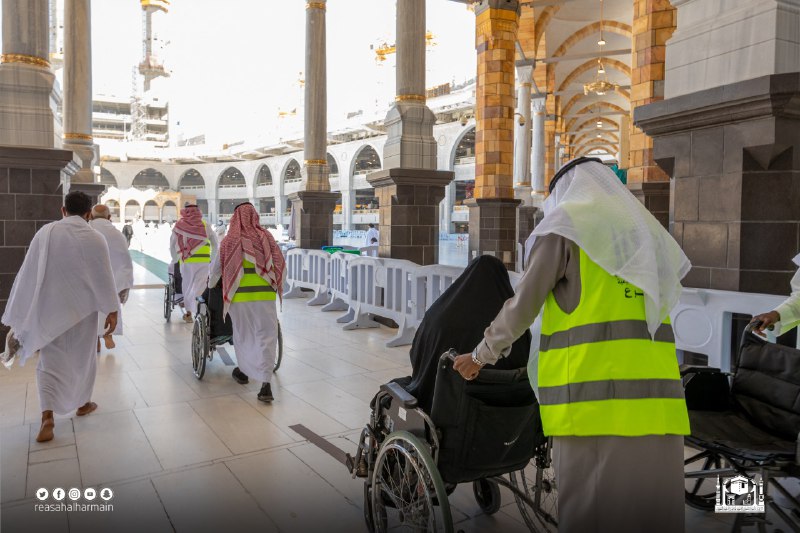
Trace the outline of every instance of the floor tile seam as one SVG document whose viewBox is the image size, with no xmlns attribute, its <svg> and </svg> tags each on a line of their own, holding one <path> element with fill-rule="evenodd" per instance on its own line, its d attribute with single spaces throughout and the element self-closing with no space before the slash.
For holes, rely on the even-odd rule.
<svg viewBox="0 0 800 533">
<path fill-rule="evenodd" d="M 319 472 L 310 464 L 304 460 L 297 454 L 293 450 L 289 450 L 299 461 L 305 465 L 337 493 L 341 495 L 344 499 L 344 500 L 358 509 L 362 508 L 357 502 L 353 502 L 348 495 L 339 490 L 338 487 L 328 480 L 323 474 Z M 307 444 L 314 445 L 310 442 L 306 441 Z M 345 468 L 343 464 L 341 468 Z"/>
<path fill-rule="evenodd" d="M 55 462 L 62 460 L 68 460 L 72 458 L 65 458 L 51 459 L 43 461 L 40 461 L 33 463 L 30 462 L 31 455 L 45 452 L 53 450 L 58 450 L 63 448 L 67 448 L 71 446 L 75 446 L 76 457 L 77 455 L 77 444 L 64 444 L 66 445 L 45 448 L 41 450 L 36 450 L 32 452 L 28 455 L 28 467 L 35 465 L 40 465 Z"/>
<path fill-rule="evenodd" d="M 157 454 L 155 449 L 144 427 L 143 426 L 141 421 L 137 414 L 136 415 L 135 409 L 131 409 L 132 414 L 139 428 L 144 436 L 151 451 L 158 464 L 161 471 L 164 471 L 164 466 Z M 142 395 L 142 399 L 147 403 L 147 402 Z"/>
<path fill-rule="evenodd" d="M 235 454 L 228 445 L 213 428 L 191 404 L 192 403 L 186 402 L 189 407 L 218 440 L 228 451 L 231 455 L 235 455 Z"/>
<path fill-rule="evenodd" d="M 262 507 L 260 503 L 256 498 L 254 494 L 250 492 L 243 482 L 233 471 L 227 463 L 223 463 L 224 467 L 228 470 L 235 480 L 246 494 L 256 506 L 263 515 L 271 522 L 274 527 L 275 531 L 280 531 L 280 528 L 275 520 L 264 507 Z"/>
<path fill-rule="evenodd" d="M 177 528 L 176 528 L 172 517 L 167 509 L 165 504 L 154 482 L 152 477 L 147 479 L 154 492 L 163 511 L 169 523 L 173 533 L 177 532 Z"/>
</svg>

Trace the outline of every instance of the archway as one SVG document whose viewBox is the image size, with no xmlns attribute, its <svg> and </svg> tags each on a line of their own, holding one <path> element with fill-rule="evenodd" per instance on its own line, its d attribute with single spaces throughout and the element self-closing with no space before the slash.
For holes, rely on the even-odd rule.
<svg viewBox="0 0 800 533">
<path fill-rule="evenodd" d="M 273 180 L 271 172 L 268 166 L 264 163 L 259 169 L 256 181 L 256 186 L 269 186 L 273 185 Z"/>
<path fill-rule="evenodd" d="M 175 222 L 178 218 L 178 210 L 176 205 L 173 201 L 169 200 L 162 205 L 160 220 L 170 223 L 171 222 Z"/>
<path fill-rule="evenodd" d="M 129 200 L 125 205 L 124 214 L 125 222 L 132 222 L 136 220 L 141 215 L 141 211 L 140 204 L 135 200 Z"/>
<path fill-rule="evenodd" d="M 170 188 L 167 178 L 159 171 L 153 168 L 149 168 L 139 172 L 135 177 L 132 183 L 133 188 L 140 190 L 154 189 L 157 190 L 166 190 Z"/>
<path fill-rule="evenodd" d="M 180 179 L 178 188 L 181 190 L 190 190 L 205 189 L 205 182 L 203 177 L 195 168 L 186 170 Z"/>
<path fill-rule="evenodd" d="M 104 185 L 108 188 L 113 187 L 117 187 L 117 181 L 114 175 L 104 167 L 101 167 L 100 183 Z"/>
<path fill-rule="evenodd" d="M 376 150 L 370 145 L 365 145 L 356 154 L 353 161 L 353 175 L 364 175 L 381 169 L 381 162 L 380 157 Z"/>
<path fill-rule="evenodd" d="M 108 207 L 112 222 L 120 222 L 120 208 L 119 203 L 115 200 L 109 200 L 104 204 Z"/>
<path fill-rule="evenodd" d="M 452 162 L 453 166 L 460 165 L 471 164 L 475 164 L 475 128 L 473 127 L 468 129 L 464 132 L 454 150 Z"/>
<path fill-rule="evenodd" d="M 143 218 L 146 223 L 151 222 L 159 222 L 159 208 L 154 200 L 150 200 L 145 203 L 143 214 Z"/>
<path fill-rule="evenodd" d="M 297 160 L 293 159 L 290 160 L 285 169 L 283 179 L 284 183 L 288 183 L 297 182 L 302 180 L 302 170 Z"/>
<path fill-rule="evenodd" d="M 235 167 L 228 167 L 221 175 L 218 181 L 218 189 L 229 188 L 238 188 L 246 186 L 246 181 L 244 175 Z"/>
<path fill-rule="evenodd" d="M 327 163 L 329 167 L 330 173 L 330 178 L 339 178 L 339 169 L 335 159 L 330 153 L 327 153 Z"/>
</svg>

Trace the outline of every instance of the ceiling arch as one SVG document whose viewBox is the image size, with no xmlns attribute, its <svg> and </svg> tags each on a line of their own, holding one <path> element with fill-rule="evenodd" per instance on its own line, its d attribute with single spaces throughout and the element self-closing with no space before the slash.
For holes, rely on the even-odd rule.
<svg viewBox="0 0 800 533">
<path fill-rule="evenodd" d="M 572 70 L 565 78 L 559 86 L 558 91 L 563 91 L 581 75 L 593 69 L 598 65 L 599 60 L 606 69 L 611 68 L 622 73 L 629 79 L 631 78 L 631 68 L 621 61 L 605 57 L 588 60 Z"/>
</svg>

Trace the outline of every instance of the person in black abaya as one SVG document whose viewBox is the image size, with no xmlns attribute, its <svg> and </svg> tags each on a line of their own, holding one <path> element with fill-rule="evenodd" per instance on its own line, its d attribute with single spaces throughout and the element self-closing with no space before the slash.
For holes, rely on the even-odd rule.
<svg viewBox="0 0 800 533">
<path fill-rule="evenodd" d="M 440 356 L 452 348 L 458 353 L 468 353 L 483 339 L 484 331 L 499 312 L 506 300 L 514 295 L 506 268 L 499 259 L 489 256 L 480 256 L 471 262 L 462 274 L 434 303 L 426 313 L 415 335 L 410 353 L 412 376 L 395 380 L 417 399 L 420 407 L 429 414 L 432 406 L 437 367 Z M 531 338 L 530 332 L 526 331 L 513 345 L 510 354 L 495 365 L 485 368 L 510 369 L 525 367 L 528 362 Z"/>
</svg>

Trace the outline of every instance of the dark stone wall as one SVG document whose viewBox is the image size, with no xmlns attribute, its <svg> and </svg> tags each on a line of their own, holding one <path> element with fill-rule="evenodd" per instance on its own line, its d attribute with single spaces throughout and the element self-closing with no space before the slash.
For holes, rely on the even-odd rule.
<svg viewBox="0 0 800 533">
<path fill-rule="evenodd" d="M 63 203 L 61 172 L 73 173 L 77 169 L 72 162 L 72 152 L 66 151 L 0 146 L 0 316 L 4 311 L 14 280 L 23 261 L 30 242 L 35 234 L 43 225 L 61 218 L 60 209 Z M 0 324 L 0 351 L 4 350 L 7 328 Z"/>
<path fill-rule="evenodd" d="M 518 207 L 521 201 L 514 199 L 473 199 L 469 205 L 469 261 L 480 255 L 491 255 L 501 260 L 509 271 L 514 271 L 516 267 L 516 255 L 518 211 Z"/>
</svg>

